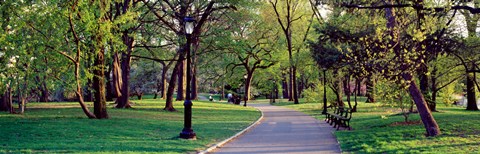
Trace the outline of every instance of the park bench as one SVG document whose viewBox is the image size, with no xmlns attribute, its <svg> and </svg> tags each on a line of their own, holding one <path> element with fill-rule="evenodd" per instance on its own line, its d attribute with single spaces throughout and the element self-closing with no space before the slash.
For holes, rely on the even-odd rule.
<svg viewBox="0 0 480 154">
<path fill-rule="evenodd" d="M 337 128 L 338 131 L 340 127 L 350 128 L 349 129 L 349 130 L 351 129 L 349 124 L 351 119 L 352 115 L 351 109 L 347 108 L 334 106 L 330 106 L 327 110 L 325 121 L 331 125 L 334 125 L 334 128 Z"/>
</svg>

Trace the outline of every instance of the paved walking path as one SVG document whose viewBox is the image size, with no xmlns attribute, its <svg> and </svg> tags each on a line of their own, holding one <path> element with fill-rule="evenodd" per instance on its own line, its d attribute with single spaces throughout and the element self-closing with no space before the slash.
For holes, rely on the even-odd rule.
<svg viewBox="0 0 480 154">
<path fill-rule="evenodd" d="M 214 152 L 218 154 L 229 153 L 250 153 L 299 153 L 303 154 L 312 153 L 316 154 L 323 153 L 341 153 L 337 140 L 332 133 L 335 130 L 329 125 L 323 121 L 319 121 L 312 117 L 303 113 L 290 109 L 284 107 L 274 106 L 267 104 L 250 104 L 260 110 L 264 113 L 264 118 L 261 123 L 254 127 L 249 131 L 223 146 Z"/>
</svg>

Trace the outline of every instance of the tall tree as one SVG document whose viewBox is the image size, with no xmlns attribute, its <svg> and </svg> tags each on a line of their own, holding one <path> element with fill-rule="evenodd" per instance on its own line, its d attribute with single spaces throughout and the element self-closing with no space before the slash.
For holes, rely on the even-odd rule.
<svg viewBox="0 0 480 154">
<path fill-rule="evenodd" d="M 342 3 L 338 5 L 351 9 L 346 12 L 353 13 L 359 9 L 367 9 L 376 18 L 372 18 L 373 21 L 381 21 L 379 22 L 373 22 L 375 25 L 375 35 L 368 35 L 357 39 L 360 40 L 366 40 L 365 46 L 373 46 L 367 49 L 367 52 L 376 53 L 371 57 L 377 61 L 372 66 L 382 74 L 382 76 L 399 84 L 405 86 L 408 90 L 411 97 L 415 103 L 427 133 L 427 136 L 436 136 L 441 133 L 439 127 L 429 109 L 425 99 L 414 79 L 415 72 L 418 67 L 424 63 L 423 57 L 428 53 L 426 48 L 428 41 L 427 37 L 437 31 L 438 27 L 434 26 L 436 24 L 445 24 L 434 22 L 435 13 L 441 13 L 450 9 L 466 9 L 472 12 L 477 12 L 476 8 L 462 6 L 442 7 L 436 7 L 421 0 L 417 0 L 403 4 L 399 2 L 395 3 L 388 2 L 382 3 L 358 2 L 363 4 Z M 378 16 L 378 10 L 387 11 L 387 16 Z"/>
<path fill-rule="evenodd" d="M 222 2 L 202 0 L 194 3 L 193 1 L 158 1 L 152 2 L 147 0 L 143 0 L 144 4 L 148 7 L 150 11 L 156 18 L 158 22 L 162 23 L 162 27 L 166 29 L 177 36 L 179 46 L 185 45 L 184 38 L 184 31 L 183 26 L 184 22 L 183 20 L 185 16 L 191 15 L 197 20 L 194 30 L 191 36 L 194 43 L 202 34 L 204 29 L 203 28 L 204 24 L 210 22 L 210 18 L 212 14 L 218 11 L 228 10 L 234 8 L 234 4 L 243 3 L 243 1 L 222 1 Z M 180 66 L 180 62 L 184 60 L 187 51 L 183 51 L 187 48 L 182 48 L 177 50 L 179 57 L 172 71 L 173 72 L 170 78 L 169 86 L 167 92 L 167 96 L 165 110 L 175 110 L 172 105 L 173 101 L 173 93 L 178 71 L 181 70 Z M 199 12 L 199 13 L 195 15 L 194 11 Z M 193 8 L 194 4 L 196 6 Z"/>
<path fill-rule="evenodd" d="M 127 24 L 119 25 L 119 32 L 120 30 L 122 41 L 124 46 L 124 50 L 121 54 L 121 60 L 120 64 L 121 68 L 121 95 L 117 98 L 116 103 L 117 103 L 116 108 L 129 108 L 130 106 L 129 102 L 130 90 L 129 84 L 130 76 L 131 55 L 134 50 L 135 42 L 135 30 L 139 27 L 136 24 L 136 16 L 137 16 L 135 8 L 138 1 L 136 0 L 124 0 L 120 1 L 115 1 L 115 14 L 113 17 L 114 19 Z"/>
<path fill-rule="evenodd" d="M 436 136 L 440 134 L 440 130 L 435 120 L 428 107 L 425 99 L 413 77 L 414 73 L 413 70 L 423 63 L 420 57 L 423 57 L 425 53 L 425 35 L 432 33 L 433 28 L 425 26 L 431 24 L 427 22 L 427 13 L 424 9 L 424 2 L 421 0 L 416 0 L 413 3 L 422 7 L 415 7 L 413 11 L 405 9 L 399 9 L 390 7 L 385 11 L 390 11 L 389 15 L 386 18 L 384 33 L 380 35 L 390 38 L 386 41 L 378 40 L 384 43 L 377 42 L 374 44 L 382 44 L 384 50 L 391 51 L 381 56 L 381 59 L 387 59 L 391 61 L 378 63 L 382 65 L 379 69 L 385 77 L 392 79 L 407 87 L 408 87 L 409 92 L 416 105 L 427 133 L 427 136 Z M 412 27 L 418 30 L 413 31 L 409 30 L 408 27 Z M 412 52 L 402 52 L 410 50 Z M 356 7 L 360 9 L 365 7 Z M 409 23 L 416 23 L 414 24 L 407 24 Z M 378 53 L 378 51 L 371 51 Z M 412 43 L 407 43 L 408 41 Z"/>
<path fill-rule="evenodd" d="M 289 70 L 289 90 L 292 97 L 289 97 L 289 101 L 294 101 L 295 105 L 299 103 L 298 98 L 298 91 L 296 75 L 297 70 L 296 66 L 294 62 L 293 52 L 294 48 L 293 41 L 293 32 L 294 23 L 300 20 L 304 15 L 301 9 L 305 7 L 303 6 L 308 3 L 298 0 L 287 0 L 283 2 L 279 2 L 278 0 L 269 0 L 269 4 L 270 3 L 276 16 L 277 21 L 281 28 L 286 40 L 290 65 Z M 301 49 L 301 46 L 296 47 Z M 305 42 L 301 42 L 302 45 Z"/>
<path fill-rule="evenodd" d="M 478 55 L 478 50 L 475 47 L 471 48 L 477 44 L 473 43 L 466 43 L 470 48 L 467 47 L 465 53 L 462 54 L 462 56 L 458 55 L 457 57 L 461 60 L 465 69 L 466 82 L 467 102 L 467 110 L 479 110 L 477 104 L 477 100 L 475 92 L 476 74 L 476 70 L 478 70 L 478 56 L 471 56 L 474 55 Z M 474 14 L 466 10 L 460 10 L 461 14 L 464 16 L 467 29 L 467 36 L 468 34 L 467 42 L 474 42 L 478 43 L 480 39 L 477 33 L 478 23 L 480 19 L 480 14 Z M 480 4 L 478 0 L 473 1 L 474 8 L 480 8 Z M 467 5 L 473 2 L 464 1 L 463 4 Z"/>
<path fill-rule="evenodd" d="M 59 50 L 55 50 L 60 54 L 64 56 L 74 64 L 74 73 L 76 85 L 76 89 L 75 93 L 77 97 L 79 103 L 84 113 L 90 118 L 96 118 L 96 115 L 89 110 L 85 103 L 82 88 L 80 71 L 81 69 L 81 59 L 84 54 L 82 50 L 83 43 L 78 33 L 77 33 L 79 25 L 75 29 L 75 23 L 74 14 L 78 14 L 83 13 L 79 11 L 79 7 L 84 7 L 85 5 L 84 3 L 73 2 L 68 5 L 69 8 L 66 9 L 66 13 L 68 14 L 68 19 L 66 19 L 69 25 L 68 29 L 71 34 L 65 34 L 65 38 L 67 46 L 75 49 L 72 55 L 66 52 Z M 74 46 L 72 46 L 69 41 L 68 37 L 73 37 Z"/>
<path fill-rule="evenodd" d="M 276 63 L 273 59 L 272 54 L 275 50 L 275 46 L 277 39 L 277 33 L 267 26 L 259 16 L 255 16 L 252 14 L 249 15 L 246 11 L 251 11 L 249 10 L 239 10 L 239 12 L 243 12 L 242 19 L 237 19 L 234 25 L 239 27 L 233 28 L 237 30 L 233 32 L 233 38 L 227 40 L 231 40 L 233 49 L 229 49 L 227 53 L 231 54 L 237 58 L 236 62 L 232 63 L 231 71 L 237 67 L 242 66 L 245 68 L 245 73 L 246 77 L 244 85 L 245 85 L 245 99 L 250 100 L 251 85 L 254 75 L 255 71 L 258 69 L 265 69 L 274 65 Z"/>
<path fill-rule="evenodd" d="M 166 27 L 167 31 L 170 31 L 176 35 L 179 42 L 174 42 L 179 44 L 178 46 L 182 48 L 177 49 L 177 54 L 179 57 L 174 66 L 172 72 L 168 86 L 167 93 L 166 104 L 164 110 L 175 111 L 173 104 L 173 94 L 179 71 L 181 70 L 180 66 L 182 61 L 184 61 L 186 53 L 183 46 L 181 44 L 184 44 L 182 40 L 184 32 L 183 25 L 184 23 L 183 18 L 187 16 L 188 10 L 192 2 L 182 1 L 173 2 L 167 1 L 160 1 L 152 2 L 145 0 L 143 0 L 144 4 L 147 6 L 150 11 L 149 12 L 153 14 L 159 22 L 163 24 L 163 27 Z"/>
</svg>

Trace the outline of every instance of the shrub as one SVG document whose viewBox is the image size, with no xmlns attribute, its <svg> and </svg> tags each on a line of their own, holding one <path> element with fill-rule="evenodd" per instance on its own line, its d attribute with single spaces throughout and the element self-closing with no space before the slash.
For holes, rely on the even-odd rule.
<svg viewBox="0 0 480 154">
<path fill-rule="evenodd" d="M 439 95 L 442 99 L 442 101 L 446 106 L 450 106 L 454 103 L 455 99 L 453 96 L 455 93 L 455 89 L 457 84 L 458 83 L 454 82 L 445 87 L 439 91 Z"/>
<path fill-rule="evenodd" d="M 393 107 L 397 107 L 401 109 L 401 113 L 404 117 L 405 118 L 405 122 L 408 122 L 408 118 L 410 113 L 410 108 L 412 108 L 413 102 L 413 101 L 407 91 L 406 87 L 389 81 L 379 81 L 376 86 L 376 95 L 377 95 L 380 101 L 386 105 Z"/>
<path fill-rule="evenodd" d="M 314 87 L 310 88 L 304 90 L 303 95 L 304 93 L 305 101 L 308 103 L 323 103 L 323 93 L 324 88 L 322 84 L 318 84 L 317 82 Z M 334 102 L 336 98 L 334 93 L 333 92 L 330 88 L 327 88 L 327 103 L 329 103 Z"/>
</svg>

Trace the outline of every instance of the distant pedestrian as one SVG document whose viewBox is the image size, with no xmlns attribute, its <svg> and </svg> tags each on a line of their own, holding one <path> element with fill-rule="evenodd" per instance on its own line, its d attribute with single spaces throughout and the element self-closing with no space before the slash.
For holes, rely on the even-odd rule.
<svg viewBox="0 0 480 154">
<path fill-rule="evenodd" d="M 241 101 L 241 96 L 239 95 L 237 96 L 236 96 L 234 100 L 234 104 L 235 104 L 239 105 Z"/>
<path fill-rule="evenodd" d="M 233 96 L 230 92 L 229 94 L 228 92 L 227 97 L 229 103 L 232 102 L 233 102 Z"/>
</svg>

